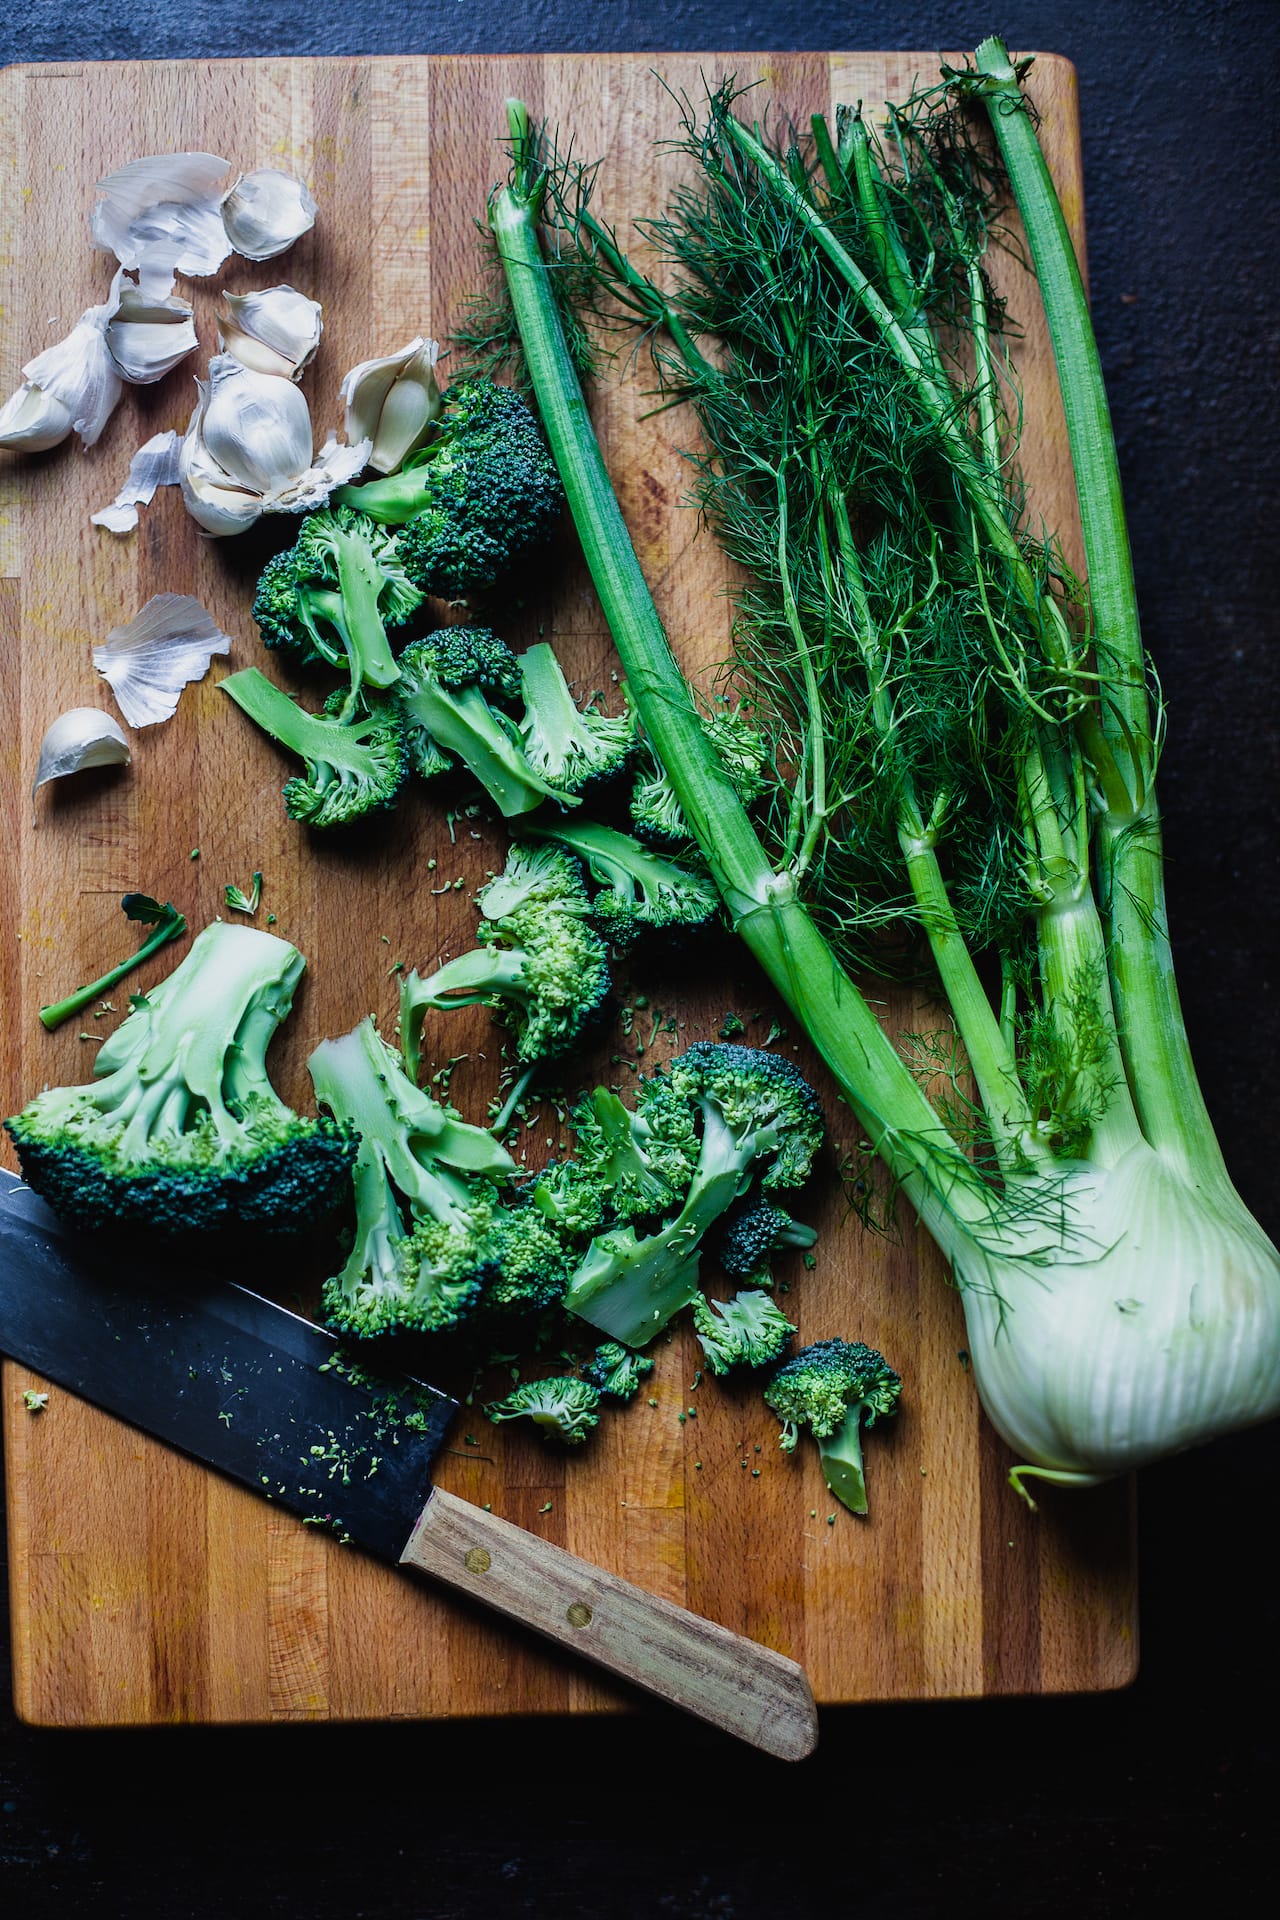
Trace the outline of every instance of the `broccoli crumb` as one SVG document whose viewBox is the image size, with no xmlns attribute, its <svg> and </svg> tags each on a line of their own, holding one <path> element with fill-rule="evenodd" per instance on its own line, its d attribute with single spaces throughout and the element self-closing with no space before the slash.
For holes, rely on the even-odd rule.
<svg viewBox="0 0 1280 1920">
<path fill-rule="evenodd" d="M 26 1411 L 33 1414 L 38 1414 L 47 1408 L 49 1400 L 49 1392 L 39 1392 L 29 1389 L 23 1391 L 23 1404 Z"/>
</svg>

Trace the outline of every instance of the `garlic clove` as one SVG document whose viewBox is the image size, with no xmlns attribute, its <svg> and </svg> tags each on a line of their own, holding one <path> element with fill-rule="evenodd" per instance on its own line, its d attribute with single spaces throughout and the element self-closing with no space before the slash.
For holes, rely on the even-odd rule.
<svg viewBox="0 0 1280 1920">
<path fill-rule="evenodd" d="M 206 449 L 233 484 L 268 497 L 290 483 L 312 465 L 313 438 L 309 410 L 303 394 L 292 382 L 247 369 L 230 355 L 215 356 L 209 363 L 208 395 L 199 429 Z"/>
<path fill-rule="evenodd" d="M 262 261 L 282 253 L 314 225 L 318 206 L 303 182 L 275 169 L 262 169 L 242 176 L 225 195 L 220 206 L 225 233 L 235 251 L 252 260 Z"/>
<path fill-rule="evenodd" d="M 42 741 L 31 791 L 35 824 L 35 798 L 39 788 L 48 782 L 86 769 L 112 764 L 127 764 L 131 756 L 125 733 L 113 716 L 98 708 L 76 708 L 63 713 L 50 724 Z"/>
<path fill-rule="evenodd" d="M 109 633 L 105 642 L 93 649 L 93 664 L 108 682 L 127 721 L 135 727 L 154 724 L 172 716 L 185 685 L 206 675 L 213 655 L 230 653 L 232 642 L 198 601 L 187 595 L 164 593 L 152 597 L 132 620 Z"/>
<path fill-rule="evenodd" d="M 229 161 L 211 154 L 192 152 L 146 156 L 133 161 L 97 183 L 97 199 L 90 221 L 94 244 L 114 254 L 123 266 L 137 270 L 143 297 L 161 301 L 170 293 L 175 272 L 200 276 L 216 272 L 232 249 L 221 214 L 221 201 L 232 169 Z"/>
<path fill-rule="evenodd" d="M 122 393 L 122 380 L 106 344 L 105 331 L 114 307 L 111 302 L 85 310 L 70 334 L 35 357 L 23 367 L 24 380 L 69 413 L 71 427 L 79 432 L 85 449 L 95 445 Z"/>
<path fill-rule="evenodd" d="M 250 370 L 296 380 L 314 356 L 322 334 L 321 305 L 285 284 L 261 291 L 238 295 L 223 292 L 226 312 L 217 314 L 220 350 Z"/>
<path fill-rule="evenodd" d="M 44 451 L 60 443 L 73 429 L 73 409 L 29 382 L 24 382 L 0 409 L 0 448 L 29 452 Z"/>
<path fill-rule="evenodd" d="M 120 536 L 133 531 L 138 523 L 138 507 L 149 504 L 159 486 L 179 484 L 179 458 L 183 435 L 170 431 L 154 435 L 135 452 L 131 461 L 127 480 L 111 505 L 92 514 L 90 522 Z"/>
<path fill-rule="evenodd" d="M 165 376 L 198 346 L 192 306 L 175 295 L 157 301 L 145 297 L 136 281 L 128 279 L 123 268 L 118 271 L 113 288 L 118 297 L 115 311 L 105 328 L 106 344 L 123 378 L 133 384 L 150 384 Z"/>
<path fill-rule="evenodd" d="M 203 440 L 201 429 L 208 393 L 208 383 L 197 382 L 201 395 L 178 454 L 178 478 L 187 511 L 207 533 L 217 536 L 229 536 L 246 530 L 262 516 L 262 499 L 258 492 L 237 484 L 209 454 Z"/>
<path fill-rule="evenodd" d="M 434 374 L 439 352 L 438 342 L 417 337 L 395 354 L 361 363 L 345 375 L 341 390 L 346 409 L 345 426 L 349 442 L 368 437 L 371 442 L 369 465 L 382 474 L 393 472 L 427 440 L 444 404 Z"/>
</svg>

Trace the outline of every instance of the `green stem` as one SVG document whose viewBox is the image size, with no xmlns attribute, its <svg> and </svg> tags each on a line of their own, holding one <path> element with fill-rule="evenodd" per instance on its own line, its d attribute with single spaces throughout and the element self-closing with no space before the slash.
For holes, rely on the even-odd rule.
<svg viewBox="0 0 1280 1920">
<path fill-rule="evenodd" d="M 1134 577 L 1113 430 L 1083 279 L 1059 200 L 1005 44 L 993 37 L 981 43 L 975 56 L 981 87 L 1031 249 L 1058 371 L 1083 529 L 1095 649 L 1102 679 L 1101 726 L 1118 759 L 1131 764 L 1133 797 L 1119 802 L 1108 792 L 1098 829 L 1099 861 L 1109 921 L 1109 966 L 1126 1068 L 1145 1136 L 1154 1147 L 1178 1153 L 1190 1167 L 1221 1174 L 1222 1160 L 1195 1072 L 1174 976 L 1165 905 L 1160 827 L 1153 788 L 1155 757 Z"/>
</svg>

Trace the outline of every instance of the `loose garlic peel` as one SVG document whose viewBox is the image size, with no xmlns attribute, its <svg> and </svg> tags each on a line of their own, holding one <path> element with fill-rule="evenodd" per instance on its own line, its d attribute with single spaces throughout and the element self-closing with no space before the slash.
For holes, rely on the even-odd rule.
<svg viewBox="0 0 1280 1920">
<path fill-rule="evenodd" d="M 230 653 L 232 642 L 198 600 L 190 596 L 164 592 L 151 598 L 131 621 L 111 631 L 103 644 L 93 647 L 93 664 L 108 682 L 127 721 L 137 728 L 171 718 L 185 685 L 206 675 L 213 655 Z"/>
<path fill-rule="evenodd" d="M 98 708 L 75 708 L 63 713 L 51 723 L 43 738 L 31 791 L 34 826 L 37 818 L 35 802 L 39 788 L 49 782 L 86 769 L 114 764 L 128 764 L 130 757 L 128 742 L 118 722 L 108 713 Z"/>
<path fill-rule="evenodd" d="M 315 355 L 323 329 L 320 303 L 302 294 L 287 284 L 241 295 L 222 292 L 225 310 L 217 315 L 220 349 L 251 371 L 296 380 Z"/>
<path fill-rule="evenodd" d="M 121 535 L 132 532 L 138 523 L 138 507 L 149 504 L 160 486 L 179 484 L 179 456 L 183 437 L 173 430 L 152 435 L 133 455 L 126 482 L 111 504 L 90 515 L 91 523 Z"/>
<path fill-rule="evenodd" d="M 171 292 L 175 273 L 198 277 L 215 273 L 233 250 L 253 260 L 268 259 L 285 250 L 315 223 L 316 204 L 304 183 L 275 169 L 263 169 L 233 178 L 233 164 L 219 156 L 196 152 L 143 156 L 99 181 L 90 225 L 94 243 L 139 273 L 140 295 L 150 301 L 164 300 Z"/>
</svg>

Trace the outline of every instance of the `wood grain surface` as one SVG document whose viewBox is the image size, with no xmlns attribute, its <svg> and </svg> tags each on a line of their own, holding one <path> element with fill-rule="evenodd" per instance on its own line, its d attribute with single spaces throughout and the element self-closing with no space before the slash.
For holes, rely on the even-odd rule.
<svg viewBox="0 0 1280 1920">
<path fill-rule="evenodd" d="M 844 1216 L 834 1169 L 851 1131 L 829 1083 L 788 1036 L 826 1101 L 835 1147 L 810 1198 L 822 1234 L 815 1271 L 785 1274 L 802 1338 L 860 1337 L 886 1351 L 906 1381 L 903 1414 L 869 1442 L 870 1518 L 831 1513 L 813 1448 L 784 1456 L 756 1388 L 694 1382 L 697 1346 L 687 1329 L 658 1344 L 650 1391 L 572 1457 L 464 1409 L 438 1466 L 441 1485 L 643 1587 L 801 1661 L 821 1702 L 1067 1691 L 1123 1686 L 1137 1667 L 1131 1489 L 1124 1482 L 1075 1499 L 1049 1491 L 1033 1516 L 1006 1487 L 1007 1452 L 985 1424 L 961 1359 L 964 1320 L 931 1243 L 905 1220 L 896 1240 L 871 1240 Z M 29 792 L 40 736 L 60 710 L 112 703 L 89 647 L 160 590 L 195 593 L 236 641 L 231 667 L 263 660 L 248 604 L 265 544 L 203 540 L 170 490 L 123 541 L 89 525 L 149 433 L 185 424 L 194 394 L 185 368 L 157 386 L 129 390 L 96 450 L 0 458 L 0 612 L 4 838 L 2 972 L 5 1112 L 45 1085 L 87 1078 L 93 1047 L 126 1007 L 46 1035 L 35 1013 L 129 946 L 118 896 L 133 887 L 175 900 L 196 927 L 218 914 L 225 884 L 265 873 L 264 904 L 311 965 L 271 1064 L 285 1097 L 307 1105 L 306 1053 L 372 1010 L 391 1029 L 398 962 L 426 967 L 472 942 L 471 891 L 505 854 L 501 831 L 415 791 L 389 826 L 340 845 L 310 840 L 282 814 L 283 759 L 216 690 L 222 661 L 166 724 L 134 735 L 132 765 L 43 791 L 34 830 Z M 502 99 L 515 92 L 602 160 L 599 203 L 619 225 L 659 204 L 680 163 L 653 143 L 674 130 L 668 86 L 698 95 L 703 75 L 760 78 L 779 109 L 801 119 L 838 101 L 902 96 L 930 55 L 709 55 L 286 61 L 17 68 L 0 75 L 5 157 L 0 166 L 1 392 L 16 386 L 21 365 L 106 293 L 110 262 L 88 245 L 93 181 L 139 154 L 195 147 L 306 176 L 321 207 L 316 229 L 279 262 L 236 263 L 194 291 L 203 350 L 213 349 L 215 294 L 287 281 L 324 301 L 325 340 L 305 382 L 318 435 L 339 424 L 338 383 L 346 368 L 424 331 L 444 337 L 482 274 L 474 224 L 502 167 Z M 17 1706 L 26 1720 L 52 1725 L 617 1711 L 636 1696 L 453 1596 L 361 1558 L 56 1389 L 38 1417 L 21 1409 L 31 1375 L 3 1366 L 3 1402 Z M 595 414 L 637 548 L 685 666 L 704 670 L 728 653 L 730 576 L 683 502 L 682 417 L 646 414 L 636 385 L 605 384 Z M 763 1040 L 774 1013 L 766 991 L 734 949 L 715 949 L 619 979 L 623 1000 L 649 1003 L 593 1064 L 615 1081 L 716 1030 L 730 1008 Z M 581 685 L 612 691 L 613 659 L 598 607 L 569 539 L 500 627 L 515 644 L 549 637 Z M 1031 500 L 1078 559 L 1047 343 L 1027 278 L 1009 266 L 1006 287 L 1020 323 Z M 499 1032 L 475 1010 L 443 1018 L 429 1036 L 434 1070 L 458 1055 L 451 1091 L 467 1117 L 482 1120 L 499 1071 Z M 1076 236 L 1083 225 L 1073 72 L 1046 57 L 1033 77 L 1044 137 Z M 884 993 L 883 1019 L 894 1032 L 937 1018 L 908 994 Z M 254 1281 L 305 1303 L 311 1276 L 278 1259 Z M 552 1105 L 530 1137 L 531 1160 L 564 1144 Z M 172 953 L 128 981 L 143 989 L 172 964 Z"/>
</svg>

